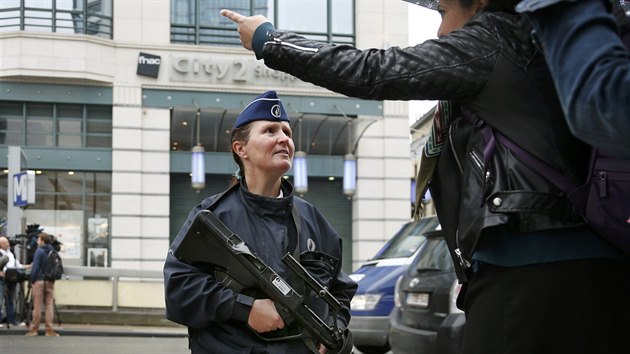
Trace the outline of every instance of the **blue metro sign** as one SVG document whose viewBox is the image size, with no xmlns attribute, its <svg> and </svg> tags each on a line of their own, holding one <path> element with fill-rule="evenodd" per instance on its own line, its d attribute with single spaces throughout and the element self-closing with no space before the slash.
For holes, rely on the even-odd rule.
<svg viewBox="0 0 630 354">
<path fill-rule="evenodd" d="M 20 207 L 25 207 L 30 204 L 35 204 L 35 171 L 22 171 L 13 175 L 13 186 L 12 195 L 13 205 Z"/>
</svg>

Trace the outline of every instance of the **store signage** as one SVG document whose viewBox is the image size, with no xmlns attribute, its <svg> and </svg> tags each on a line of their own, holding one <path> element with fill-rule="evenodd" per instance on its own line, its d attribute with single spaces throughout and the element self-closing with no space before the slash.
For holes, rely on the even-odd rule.
<svg viewBox="0 0 630 354">
<path fill-rule="evenodd" d="M 12 195 L 13 205 L 19 207 L 25 207 L 35 203 L 35 171 L 22 171 L 13 175 L 13 188 Z"/>
<path fill-rule="evenodd" d="M 156 55 L 140 52 L 138 58 L 137 75 L 147 76 L 151 77 L 156 78 L 158 77 L 159 69 L 161 62 L 161 57 Z"/>
<path fill-rule="evenodd" d="M 243 59 L 239 57 L 217 56 L 171 56 L 169 65 L 169 79 L 174 82 L 190 82 L 210 84 L 239 84 L 274 85 L 274 87 L 291 86 L 313 87 L 313 85 L 304 82 L 289 74 L 267 68 L 262 62 L 252 59 Z"/>
</svg>

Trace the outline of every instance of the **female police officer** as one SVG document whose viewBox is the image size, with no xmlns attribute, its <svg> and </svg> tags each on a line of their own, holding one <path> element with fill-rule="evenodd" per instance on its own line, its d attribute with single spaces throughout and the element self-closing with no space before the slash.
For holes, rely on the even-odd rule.
<svg viewBox="0 0 630 354">
<path fill-rule="evenodd" d="M 341 328 L 345 328 L 350 318 L 349 303 L 356 290 L 356 285 L 341 269 L 341 238 L 314 206 L 294 195 L 292 185 L 282 177 L 291 167 L 294 154 L 294 146 L 289 119 L 281 102 L 274 91 L 268 91 L 254 99 L 239 115 L 233 127 L 231 148 L 234 159 L 239 166 L 239 181 L 223 193 L 205 199 L 191 211 L 188 218 L 171 247 L 164 268 L 167 319 L 188 326 L 190 337 L 190 347 L 193 353 L 308 353 L 312 351 L 303 340 L 265 341 L 256 334 L 289 330 L 276 310 L 272 301 L 251 288 L 238 292 L 227 287 L 216 278 L 214 274 L 179 261 L 173 254 L 199 210 L 210 209 L 229 228 L 242 238 L 251 251 L 284 279 L 288 279 L 288 271 L 280 259 L 288 252 L 299 253 L 300 263 L 343 305 L 338 323 Z M 329 316 L 326 304 L 311 303 L 317 314 L 323 318 Z M 326 353 L 326 348 L 319 346 L 319 352 Z"/>
</svg>

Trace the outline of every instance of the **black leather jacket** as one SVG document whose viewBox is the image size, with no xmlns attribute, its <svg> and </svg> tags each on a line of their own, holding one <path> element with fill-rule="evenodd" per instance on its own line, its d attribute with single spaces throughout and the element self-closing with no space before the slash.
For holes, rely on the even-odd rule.
<svg viewBox="0 0 630 354">
<path fill-rule="evenodd" d="M 436 40 L 430 40 L 413 47 L 359 50 L 349 46 L 318 43 L 290 33 L 268 33 L 268 40 L 257 55 L 271 68 L 289 73 L 301 79 L 349 96 L 367 99 L 402 100 L 451 100 L 467 108 L 520 146 L 577 182 L 585 178 L 580 171 L 586 172 L 586 146 L 572 136 L 563 117 L 544 59 L 531 40 L 529 23 L 522 16 L 485 10 L 472 17 L 464 27 Z M 520 232 L 573 227 L 583 224 L 557 188 L 537 173 L 519 161 L 501 146 L 497 148 L 489 168 L 490 178 L 483 191 L 478 157 L 482 155 L 484 143 L 480 133 L 460 118 L 451 125 L 450 141 L 440 157 L 431 187 L 439 218 L 454 256 L 461 258 L 461 265 L 468 265 L 482 231 L 487 228 L 501 226 Z"/>
</svg>

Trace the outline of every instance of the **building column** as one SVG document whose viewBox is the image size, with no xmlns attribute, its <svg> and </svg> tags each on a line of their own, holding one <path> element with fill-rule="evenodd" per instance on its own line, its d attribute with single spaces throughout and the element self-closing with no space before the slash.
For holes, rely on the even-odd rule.
<svg viewBox="0 0 630 354">
<path fill-rule="evenodd" d="M 150 109 L 142 107 L 142 88 L 138 86 L 114 86 L 112 154 L 112 223 L 111 264 L 113 268 L 144 269 L 161 270 L 169 245 L 170 181 L 170 159 L 169 155 L 170 137 L 170 113 L 168 109 Z"/>
<path fill-rule="evenodd" d="M 408 102 L 398 101 L 384 101 L 384 117 L 370 126 L 359 142 L 357 161 L 357 190 L 353 200 L 353 216 L 352 220 L 353 240 L 353 269 L 357 269 L 361 264 L 373 257 L 376 253 L 401 227 L 405 223 L 411 220 L 410 205 L 410 167 Z"/>
</svg>

